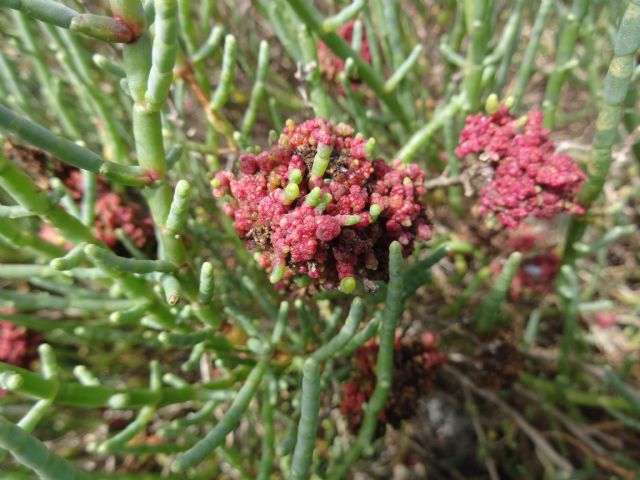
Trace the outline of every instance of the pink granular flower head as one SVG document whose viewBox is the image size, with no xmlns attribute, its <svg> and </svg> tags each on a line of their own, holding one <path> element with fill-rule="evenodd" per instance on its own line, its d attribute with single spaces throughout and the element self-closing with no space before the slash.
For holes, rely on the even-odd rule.
<svg viewBox="0 0 640 480">
<path fill-rule="evenodd" d="M 545 237 L 529 229 L 523 229 L 518 234 L 514 235 L 505 242 L 505 248 L 507 252 L 519 251 L 524 255 L 518 271 L 510 287 L 509 294 L 515 301 L 520 300 L 523 296 L 542 295 L 550 293 L 554 290 L 555 279 L 561 267 L 561 259 Z M 493 269 L 497 272 L 502 271 L 502 265 Z"/>
<path fill-rule="evenodd" d="M 122 197 L 115 193 L 108 192 L 101 195 L 97 200 L 95 205 L 96 215 L 94 226 L 95 236 L 111 248 L 115 248 L 119 241 L 115 233 L 119 227 L 127 235 L 138 248 L 143 248 L 148 239 L 153 233 L 153 224 L 150 218 L 143 213 L 139 205 L 133 203 L 129 204 L 123 203 Z"/>
<path fill-rule="evenodd" d="M 555 145 L 548 137 L 550 132 L 542 128 L 543 114 L 537 111 L 531 112 L 524 124 L 509 113 L 504 105 L 491 115 L 479 114 L 468 117 L 455 153 L 461 158 L 474 153 L 493 170 L 493 179 L 480 191 L 480 214 L 494 213 L 507 228 L 516 228 L 525 217 L 532 216 L 539 218 L 550 218 L 560 213 L 583 214 L 585 209 L 575 201 L 575 197 L 586 177 L 572 158 L 566 155 L 557 154 Z"/>
<path fill-rule="evenodd" d="M 403 245 L 403 254 L 408 255 L 413 249 L 415 239 L 429 239 L 431 232 L 425 206 L 421 199 L 424 192 L 424 173 L 416 164 L 403 165 L 399 160 L 387 165 L 381 158 L 372 158 L 373 141 L 354 134 L 353 129 L 345 124 L 334 125 L 318 117 L 298 125 L 289 120 L 276 145 L 258 154 L 245 154 L 240 157 L 240 171 L 237 175 L 226 171 L 218 172 L 212 182 L 216 198 L 228 195 L 229 201 L 223 207 L 224 212 L 234 220 L 233 226 L 250 249 L 256 251 L 256 260 L 270 273 L 273 284 L 297 275 L 306 275 L 327 290 L 339 286 L 347 292 L 354 288 L 356 275 L 368 279 L 385 278 L 388 274 L 387 258 L 389 244 L 396 239 Z"/>
<path fill-rule="evenodd" d="M 394 362 L 392 378 L 392 389 L 386 404 L 379 416 L 379 421 L 383 424 L 388 423 L 395 427 L 399 426 L 402 420 L 410 418 L 415 412 L 415 403 L 431 389 L 436 367 L 444 363 L 445 357 L 439 348 L 437 335 L 431 331 L 426 331 L 420 336 L 404 337 L 397 331 L 394 349 Z M 364 415 L 363 405 L 370 400 L 375 388 L 376 378 L 376 361 L 379 350 L 378 339 L 373 339 L 358 349 L 355 356 L 353 373 L 343 387 L 340 408 L 347 419 L 351 431 L 356 432 L 361 425 Z"/>
<path fill-rule="evenodd" d="M 0 361 L 24 368 L 28 368 L 30 362 L 35 356 L 35 351 L 40 337 L 35 333 L 25 328 L 17 326 L 9 321 L 2 318 L 2 314 L 6 314 L 13 313 L 12 309 L 0 309 Z M 6 395 L 5 391 L 0 389 L 0 397 Z"/>
<path fill-rule="evenodd" d="M 323 75 L 330 80 L 335 80 L 340 73 L 344 71 L 345 67 L 345 63 L 343 59 L 334 54 L 324 42 L 319 41 L 317 47 L 317 53 L 319 68 Z M 355 21 L 350 21 L 341 27 L 337 33 L 350 45 L 352 41 Z M 366 34 L 363 32 L 360 53 L 361 58 L 369 64 L 371 61 L 371 54 Z"/>
<path fill-rule="evenodd" d="M 124 197 L 111 191 L 106 181 L 99 177 L 96 188 L 95 217 L 93 231 L 96 237 L 112 249 L 118 249 L 119 241 L 115 233 L 117 229 L 121 229 L 131 240 L 136 247 L 143 248 L 153 236 L 153 222 L 138 202 L 127 202 Z M 81 172 L 73 169 L 64 180 L 65 185 L 73 198 L 79 201 L 83 194 L 83 181 Z M 66 243 L 54 228 L 45 224 L 40 231 L 41 238 L 60 245 L 70 250 L 71 245 Z"/>
<path fill-rule="evenodd" d="M 8 321 L 4 320 L 0 320 L 0 361 L 12 364 L 18 366 L 26 366 L 29 347 L 28 338 L 29 334 L 25 328 L 19 327 Z"/>
</svg>

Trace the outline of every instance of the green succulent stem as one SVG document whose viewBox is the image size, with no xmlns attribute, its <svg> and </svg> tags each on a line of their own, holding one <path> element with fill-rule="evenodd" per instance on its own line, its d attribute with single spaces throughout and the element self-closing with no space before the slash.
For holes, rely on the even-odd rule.
<svg viewBox="0 0 640 480">
<path fill-rule="evenodd" d="M 323 20 L 319 11 L 309 2 L 305 0 L 286 0 L 310 31 L 314 32 L 334 53 L 344 60 L 350 57 L 354 60 L 359 74 L 363 81 L 374 91 L 393 114 L 403 125 L 408 126 L 409 122 L 406 113 L 395 96 L 385 91 L 384 85 L 384 81 L 359 54 L 352 49 L 350 45 L 334 32 L 327 32 L 322 28 Z"/>
<path fill-rule="evenodd" d="M 135 34 L 127 24 L 116 17 L 110 17 L 91 14 L 81 13 L 54 1 L 46 0 L 0 0 L 0 8 L 8 8 L 20 11 L 38 20 L 83 34 L 105 42 L 120 43 L 126 43 L 135 40 Z"/>
<path fill-rule="evenodd" d="M 261 361 L 254 368 L 249 375 L 243 386 L 237 394 L 229 409 L 214 429 L 209 432 L 206 437 L 199 441 L 192 447 L 176 459 L 172 465 L 172 470 L 176 472 L 181 472 L 200 463 L 206 457 L 224 442 L 226 437 L 239 423 L 243 414 L 247 409 L 251 400 L 259 387 L 267 368 L 267 362 Z"/>
<path fill-rule="evenodd" d="M 363 421 L 355 443 L 348 452 L 342 463 L 336 464 L 333 469 L 328 472 L 327 478 L 333 480 L 342 479 L 353 463 L 358 460 L 363 453 L 369 449 L 378 421 L 379 412 L 383 409 L 390 392 L 392 380 L 395 333 L 397 322 L 403 311 L 404 276 L 402 270 L 402 258 L 401 245 L 397 242 L 393 242 L 390 247 L 389 260 L 389 271 L 390 278 L 387 290 L 387 297 L 380 328 L 379 351 L 376 364 L 376 383 L 374 391 L 366 407 Z"/>
<path fill-rule="evenodd" d="M 548 129 L 552 129 L 556 122 L 556 112 L 561 93 L 577 43 L 582 24 L 589 10 L 591 4 L 591 0 L 574 0 L 571 9 L 564 20 L 563 26 L 557 43 L 558 47 L 555 62 L 555 68 L 548 80 L 543 107 L 544 118 L 543 127 Z"/>
<path fill-rule="evenodd" d="M 488 0 L 465 0 L 464 4 L 467 29 L 470 39 L 465 81 L 466 100 L 470 111 L 475 112 L 480 108 L 483 68 L 483 62 L 486 55 L 489 38 L 489 23 L 487 18 L 490 13 L 492 1 Z"/>
<path fill-rule="evenodd" d="M 308 358 L 303 366 L 302 396 L 300 409 L 301 413 L 297 431 L 296 442 L 292 460 L 290 480 L 303 480 L 309 478 L 309 469 L 311 465 L 315 443 L 315 439 L 319 422 L 320 394 L 320 367 L 317 361 L 312 358 Z"/>
<path fill-rule="evenodd" d="M 542 34 L 547 24 L 549 14 L 550 14 L 555 2 L 552 0 L 541 0 L 532 29 L 530 38 L 524 53 L 522 61 L 516 77 L 516 85 L 514 95 L 515 101 L 514 106 L 516 110 L 520 108 L 523 99 L 524 93 L 534 69 L 533 68 L 537 52 L 538 51 Z"/>
<path fill-rule="evenodd" d="M 596 129 L 593 141 L 593 153 L 587 165 L 587 179 L 578 195 L 577 202 L 588 209 L 600 195 L 604 186 L 612 159 L 612 148 L 617 137 L 624 101 L 630 86 L 636 62 L 635 57 L 637 52 L 640 48 L 640 0 L 631 0 L 627 7 L 613 42 L 614 53 L 604 82 L 602 104 L 596 122 Z M 565 242 L 563 264 L 573 264 L 578 256 L 574 246 L 582 237 L 588 225 L 588 218 L 582 217 L 573 217 L 566 235 Z"/>
<path fill-rule="evenodd" d="M 89 476 L 76 468 L 69 462 L 51 451 L 41 442 L 20 427 L 0 416 L 0 446 L 8 451 L 22 464 L 34 471 L 42 480 L 57 480 L 61 479 L 70 480 L 88 480 Z"/>
</svg>

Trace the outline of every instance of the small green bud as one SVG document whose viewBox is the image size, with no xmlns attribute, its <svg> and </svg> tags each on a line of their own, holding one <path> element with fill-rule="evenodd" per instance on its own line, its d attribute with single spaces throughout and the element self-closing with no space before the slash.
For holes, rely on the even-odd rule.
<svg viewBox="0 0 640 480">
<path fill-rule="evenodd" d="M 329 164 L 332 150 L 332 146 L 319 143 L 317 147 L 317 151 L 312 165 L 311 172 L 311 176 L 316 177 L 322 177 L 324 174 Z"/>
<path fill-rule="evenodd" d="M 0 373 L 0 387 L 6 390 L 12 391 L 20 387 L 24 383 L 24 378 L 19 374 L 12 372 L 6 371 Z"/>
<path fill-rule="evenodd" d="M 342 225 L 347 226 L 351 226 L 356 225 L 361 222 L 361 217 L 358 215 L 346 215 L 342 217 Z"/>
<path fill-rule="evenodd" d="M 353 292 L 355 290 L 356 284 L 356 279 L 353 277 L 346 277 L 341 280 L 339 288 L 341 292 L 348 294 Z"/>
<path fill-rule="evenodd" d="M 514 96 L 510 96 L 505 99 L 504 104 L 509 110 L 514 106 L 515 102 L 515 98 Z"/>
<path fill-rule="evenodd" d="M 490 115 L 492 115 L 498 112 L 500 108 L 500 104 L 498 96 L 494 93 L 493 93 L 488 96 L 488 97 L 485 104 L 485 108 L 486 112 Z"/>
<path fill-rule="evenodd" d="M 298 185 L 301 183 L 302 179 L 302 174 L 301 170 L 297 169 L 293 169 L 289 174 L 289 182 Z"/>
<path fill-rule="evenodd" d="M 371 159 L 375 156 L 376 152 L 376 142 L 375 138 L 371 137 L 367 142 L 365 146 L 365 154 L 367 159 Z"/>
<path fill-rule="evenodd" d="M 274 265 L 271 273 L 269 279 L 272 284 L 276 284 L 284 278 L 285 270 L 285 265 L 283 264 L 278 264 Z"/>
<path fill-rule="evenodd" d="M 327 193 L 325 193 L 322 198 L 322 199 L 316 208 L 316 210 L 320 213 L 324 212 L 324 211 L 333 198 L 331 194 Z"/>
<path fill-rule="evenodd" d="M 288 205 L 294 201 L 299 195 L 299 188 L 297 184 L 293 183 L 290 183 L 285 187 L 283 197 L 284 203 Z"/>
<path fill-rule="evenodd" d="M 305 202 L 306 203 L 311 206 L 316 206 L 320 203 L 321 199 L 322 193 L 321 189 L 318 187 L 314 187 L 309 193 L 306 197 Z"/>
<path fill-rule="evenodd" d="M 369 209 L 369 212 L 371 216 L 374 221 L 377 220 L 377 219 L 382 212 L 382 207 L 378 204 L 372 204 Z"/>
</svg>

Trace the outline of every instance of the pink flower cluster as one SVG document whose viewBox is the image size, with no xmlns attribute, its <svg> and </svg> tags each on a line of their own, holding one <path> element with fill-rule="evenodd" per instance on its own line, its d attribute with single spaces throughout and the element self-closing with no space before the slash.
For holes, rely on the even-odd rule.
<svg viewBox="0 0 640 480">
<path fill-rule="evenodd" d="M 444 363 L 446 356 L 439 350 L 437 335 L 431 331 L 426 331 L 421 336 L 411 337 L 404 337 L 397 331 L 394 349 L 394 363 L 391 392 L 384 409 L 380 412 L 379 420 L 382 424 L 389 423 L 395 427 L 403 420 L 411 417 L 415 412 L 415 403 L 427 393 L 431 387 L 436 367 Z M 361 425 L 364 415 L 363 405 L 370 399 L 375 388 L 376 380 L 375 366 L 379 348 L 378 339 L 373 339 L 358 349 L 355 356 L 353 373 L 343 388 L 340 404 L 341 411 L 348 421 L 350 430 L 355 433 Z"/>
<path fill-rule="evenodd" d="M 127 235 L 138 248 L 142 248 L 153 235 L 153 222 L 140 205 L 134 202 L 125 203 L 125 199 L 120 195 L 109 190 L 108 185 L 105 181 L 99 178 L 97 185 L 97 198 L 95 204 L 95 217 L 93 229 L 95 236 L 109 247 L 113 249 L 117 247 L 119 242 L 115 232 L 120 228 Z M 78 200 L 82 198 L 83 188 L 82 176 L 79 170 L 72 170 L 64 182 L 73 197 Z M 64 242 L 54 228 L 45 224 L 41 229 L 40 236 L 45 239 L 60 244 Z"/>
<path fill-rule="evenodd" d="M 37 334 L 25 328 L 17 326 L 9 321 L 0 319 L 0 361 L 24 368 L 28 368 L 29 364 L 35 355 L 35 350 L 40 338 Z M 13 313 L 13 309 L 0 309 L 0 316 L 4 313 Z M 0 397 L 6 395 L 5 391 L 0 389 Z"/>
<path fill-rule="evenodd" d="M 549 244 L 543 236 L 531 230 L 526 229 L 505 241 L 505 249 L 509 252 L 518 251 L 523 253 L 523 259 L 519 269 L 510 287 L 509 293 L 512 298 L 517 301 L 524 295 L 547 294 L 554 290 L 554 282 L 561 266 L 561 259 Z M 500 272 L 501 267 L 495 269 Z"/>
<path fill-rule="evenodd" d="M 94 232 L 97 238 L 111 248 L 115 248 L 119 241 L 115 233 L 116 230 L 120 228 L 131 240 L 138 248 L 144 247 L 149 237 L 153 235 L 153 224 L 150 217 L 143 214 L 140 206 L 134 203 L 124 204 L 121 196 L 112 192 L 106 192 L 98 197 L 95 204 L 96 214 L 94 226 Z"/>
<path fill-rule="evenodd" d="M 480 154 L 480 160 L 488 163 L 494 172 L 493 180 L 480 191 L 480 214 L 494 213 L 504 225 L 515 229 L 525 217 L 550 218 L 559 213 L 584 214 L 584 208 L 575 202 L 575 197 L 586 177 L 571 157 L 555 153 L 556 146 L 548 137 L 550 132 L 542 128 L 543 114 L 537 111 L 531 112 L 524 125 L 510 113 L 504 105 L 493 115 L 478 114 L 467 118 L 456 152 L 461 159 L 470 154 Z"/>
<path fill-rule="evenodd" d="M 19 327 L 8 321 L 4 320 L 0 320 L 0 361 L 23 367 L 27 365 L 29 346 L 29 333 L 25 328 Z"/>
<path fill-rule="evenodd" d="M 335 80 L 340 73 L 344 71 L 345 65 L 344 60 L 334 54 L 324 42 L 319 41 L 317 47 L 317 53 L 319 68 L 325 77 L 330 80 Z M 350 45 L 353 38 L 354 25 L 355 21 L 350 21 L 341 27 L 337 33 L 341 37 Z M 362 42 L 360 52 L 360 57 L 369 64 L 371 61 L 371 54 L 366 34 L 363 33 Z"/>
<path fill-rule="evenodd" d="M 353 290 L 356 275 L 366 278 L 385 278 L 388 274 L 387 258 L 389 244 L 396 239 L 402 244 L 405 256 L 412 252 L 415 238 L 428 239 L 431 234 L 425 207 L 420 198 L 424 193 L 424 172 L 415 164 L 403 165 L 399 160 L 390 165 L 380 158 L 372 158 L 373 141 L 354 134 L 353 128 L 344 124 L 334 125 L 318 117 L 298 125 L 289 120 L 276 145 L 258 154 L 243 154 L 240 159 L 240 172 L 238 176 L 226 171 L 217 172 L 213 181 L 215 197 L 231 195 L 224 207 L 225 213 L 233 219 L 235 229 L 251 250 L 257 250 L 256 259 L 269 272 L 273 283 L 299 275 L 306 275 L 326 289 L 334 289 L 339 283 L 343 291 Z"/>
</svg>

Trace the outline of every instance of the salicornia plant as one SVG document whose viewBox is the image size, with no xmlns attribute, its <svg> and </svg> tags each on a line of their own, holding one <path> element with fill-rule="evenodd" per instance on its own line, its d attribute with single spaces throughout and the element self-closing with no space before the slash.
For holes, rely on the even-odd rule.
<svg viewBox="0 0 640 480">
<path fill-rule="evenodd" d="M 640 414 L 633 355 L 612 354 L 603 331 L 612 325 L 627 325 L 624 345 L 639 348 L 637 273 L 638 164 L 637 53 L 640 46 L 640 0 L 551 2 L 365 0 L 314 2 L 307 0 L 111 0 L 107 2 L 0 0 L 0 471 L 9 478 L 77 479 L 94 478 L 310 478 L 390 477 L 399 464 L 416 478 L 461 476 L 448 456 L 471 430 L 470 474 L 501 478 L 629 476 L 640 464 L 637 453 L 585 421 L 611 422 L 637 447 Z M 438 427 L 440 408 L 445 418 L 464 417 L 455 428 Z"/>
</svg>

